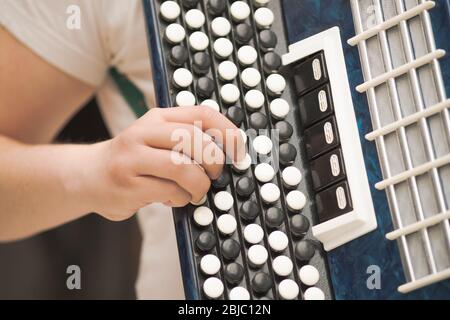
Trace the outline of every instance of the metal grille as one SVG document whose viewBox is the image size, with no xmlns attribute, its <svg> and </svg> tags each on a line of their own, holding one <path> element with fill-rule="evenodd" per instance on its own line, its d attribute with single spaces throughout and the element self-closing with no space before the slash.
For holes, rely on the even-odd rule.
<svg viewBox="0 0 450 320">
<path fill-rule="evenodd" d="M 436 49 L 429 13 L 435 5 L 434 1 L 416 0 L 351 0 L 356 36 L 347 42 L 351 45 L 358 45 L 365 82 L 356 89 L 367 94 L 374 131 L 365 137 L 376 142 L 384 180 L 376 184 L 377 189 L 386 190 L 395 230 L 387 235 L 388 239 L 398 241 L 404 267 L 407 283 L 399 287 L 399 291 L 405 293 L 445 279 L 450 278 L 450 229 L 449 225 L 450 181 L 450 119 L 449 115 L 450 101 L 446 96 L 438 59 L 445 55 L 445 51 Z"/>
</svg>

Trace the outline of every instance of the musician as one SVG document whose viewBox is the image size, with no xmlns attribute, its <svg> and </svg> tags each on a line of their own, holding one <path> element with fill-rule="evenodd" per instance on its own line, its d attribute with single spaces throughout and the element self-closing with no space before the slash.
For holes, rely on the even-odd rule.
<svg viewBox="0 0 450 320">
<path fill-rule="evenodd" d="M 143 8 L 140 0 L 1 0 L 0 5 L 0 241 L 12 241 L 25 238 L 74 220 L 92 212 L 114 221 L 121 221 L 129 218 L 138 211 L 144 236 L 138 290 L 143 298 L 183 298 L 182 285 L 172 218 L 170 207 L 180 207 L 203 198 L 210 186 L 210 181 L 220 175 L 225 157 L 215 144 L 217 162 L 196 164 L 190 151 L 183 149 L 184 156 L 190 160 L 177 165 L 171 159 L 173 143 L 170 136 L 178 127 L 194 133 L 194 121 L 202 120 L 204 129 L 217 128 L 222 133 L 229 129 L 233 131 L 232 139 L 224 139 L 224 144 L 235 144 L 239 147 L 231 156 L 236 160 L 242 157 L 242 140 L 240 134 L 231 122 L 215 111 L 206 107 L 188 107 L 163 110 L 155 108 L 154 96 L 144 24 Z M 63 126 L 92 95 L 96 97 L 113 139 L 89 145 L 50 145 L 51 141 Z M 151 110 L 142 118 L 137 120 L 110 76 L 109 71 L 111 67 L 115 68 L 141 90 Z M 70 6 L 79 10 L 80 25 L 72 24 Z M 204 149 L 214 143 L 210 137 L 203 133 Z"/>
</svg>

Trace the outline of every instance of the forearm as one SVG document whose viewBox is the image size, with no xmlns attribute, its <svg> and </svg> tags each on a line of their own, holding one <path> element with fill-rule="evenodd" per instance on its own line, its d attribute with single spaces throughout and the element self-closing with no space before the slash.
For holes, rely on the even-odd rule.
<svg viewBox="0 0 450 320">
<path fill-rule="evenodd" d="M 22 238 L 76 219 L 90 212 L 95 212 L 110 220 L 121 221 L 129 218 L 146 205 L 157 202 L 176 207 L 186 206 L 190 202 L 199 202 L 205 195 L 211 186 L 211 179 L 217 179 L 222 172 L 225 155 L 214 141 L 221 141 L 228 156 L 235 161 L 241 161 L 245 154 L 245 146 L 241 134 L 233 124 L 219 112 L 201 107 L 181 107 L 168 110 L 162 109 L 153 109 L 116 137 L 107 141 L 91 145 L 25 145 L 4 137 L 0 136 L 0 242 Z M 181 141 L 173 139 L 179 130 L 184 130 L 191 140 L 189 146 L 180 150 L 174 150 Z M 194 125 L 200 120 L 204 127 L 205 133 Z M 215 140 L 206 133 L 215 130 Z M 202 141 L 201 145 L 197 147 L 193 141 Z M 209 157 L 203 159 L 207 149 Z M 199 153 L 196 148 L 201 148 Z"/>
<path fill-rule="evenodd" d="M 0 241 L 8 241 L 23 238 L 79 218 L 93 210 L 92 201 L 89 194 L 89 179 L 92 174 L 92 164 L 96 147 L 85 145 L 45 145 L 35 146 L 25 145 L 0 135 Z"/>
</svg>

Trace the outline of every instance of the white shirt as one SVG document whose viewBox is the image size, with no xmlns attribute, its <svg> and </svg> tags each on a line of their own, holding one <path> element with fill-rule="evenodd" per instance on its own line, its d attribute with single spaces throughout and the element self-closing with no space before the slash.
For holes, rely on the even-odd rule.
<svg viewBox="0 0 450 320">
<path fill-rule="evenodd" d="M 131 125 L 136 118 L 109 75 L 109 67 L 115 67 L 142 91 L 149 107 L 155 106 L 150 63 L 146 39 L 145 22 L 141 0 L 0 0 L 0 23 L 21 42 L 48 62 L 68 74 L 96 88 L 97 101 L 110 132 L 115 135 Z M 143 236 L 139 277 L 136 286 L 138 297 L 142 299 L 180 299 L 184 298 L 179 261 L 171 209 L 160 204 L 155 204 L 140 210 L 138 216 Z M 76 28 L 77 15 L 79 11 L 80 30 Z"/>
</svg>

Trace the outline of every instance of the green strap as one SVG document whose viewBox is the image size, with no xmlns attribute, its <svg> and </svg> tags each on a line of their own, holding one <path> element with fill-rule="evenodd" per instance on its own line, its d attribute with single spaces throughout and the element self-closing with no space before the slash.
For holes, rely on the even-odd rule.
<svg viewBox="0 0 450 320">
<path fill-rule="evenodd" d="M 119 90 L 129 106 L 138 118 L 142 117 L 144 114 L 148 112 L 148 108 L 146 105 L 144 96 L 140 90 L 125 76 L 119 73 L 117 69 L 114 68 L 109 71 L 116 84 Z"/>
</svg>

